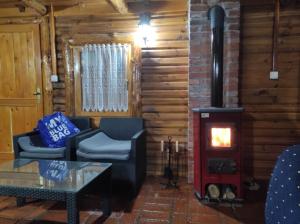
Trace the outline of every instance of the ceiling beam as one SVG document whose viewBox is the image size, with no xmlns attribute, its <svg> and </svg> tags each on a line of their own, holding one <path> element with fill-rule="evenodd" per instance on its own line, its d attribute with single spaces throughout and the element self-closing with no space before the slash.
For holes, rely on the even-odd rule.
<svg viewBox="0 0 300 224">
<path fill-rule="evenodd" d="M 126 0 L 107 0 L 119 13 L 124 14 L 128 13 L 128 7 L 125 1 Z"/>
<path fill-rule="evenodd" d="M 39 2 L 40 1 L 34 0 L 22 0 L 22 2 L 25 6 L 33 9 L 41 15 L 45 15 L 47 13 L 47 9 L 46 6 Z"/>
</svg>

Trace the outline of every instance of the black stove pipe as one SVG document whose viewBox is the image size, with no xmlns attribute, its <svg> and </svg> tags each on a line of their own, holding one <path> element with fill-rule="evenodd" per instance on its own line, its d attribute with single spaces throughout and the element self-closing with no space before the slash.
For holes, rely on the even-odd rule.
<svg viewBox="0 0 300 224">
<path fill-rule="evenodd" d="M 225 14 L 224 9 L 220 6 L 216 5 L 209 9 L 208 14 L 208 19 L 210 20 L 211 32 L 211 42 L 212 64 L 212 68 L 211 89 L 211 107 L 223 107 L 223 50 L 224 28 L 224 22 Z"/>
</svg>

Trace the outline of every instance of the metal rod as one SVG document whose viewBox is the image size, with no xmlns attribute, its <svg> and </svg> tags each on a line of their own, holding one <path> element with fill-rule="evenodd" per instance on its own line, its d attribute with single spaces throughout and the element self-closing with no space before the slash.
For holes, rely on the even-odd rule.
<svg viewBox="0 0 300 224">
<path fill-rule="evenodd" d="M 279 0 L 275 0 L 274 12 L 273 29 L 273 36 L 272 53 L 272 71 L 277 71 L 278 61 L 278 38 L 279 26 L 280 8 L 280 2 Z"/>
</svg>

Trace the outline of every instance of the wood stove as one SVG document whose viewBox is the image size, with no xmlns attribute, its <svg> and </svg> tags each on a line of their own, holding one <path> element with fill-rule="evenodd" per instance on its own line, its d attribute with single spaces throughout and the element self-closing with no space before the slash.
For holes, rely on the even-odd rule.
<svg viewBox="0 0 300 224">
<path fill-rule="evenodd" d="M 202 199 L 207 198 L 210 198 L 208 187 L 213 184 L 220 192 L 218 197 L 213 199 L 228 199 L 224 192 L 230 189 L 231 193 L 235 195 L 235 199 L 243 197 L 242 190 L 242 165 L 241 156 L 242 152 L 241 147 L 241 116 L 242 108 L 215 108 L 199 108 L 193 110 L 194 134 L 194 185 L 196 196 Z"/>
<path fill-rule="evenodd" d="M 242 182 L 241 141 L 241 116 L 242 108 L 224 108 L 223 101 L 223 53 L 224 31 L 224 25 L 225 11 L 221 6 L 215 5 L 208 10 L 208 19 L 210 20 L 211 34 L 211 53 L 212 57 L 211 86 L 211 108 L 197 108 L 193 109 L 194 141 L 194 184 L 196 196 L 201 199 L 209 198 L 210 199 L 227 199 L 231 200 L 239 198 L 242 198 Z"/>
<path fill-rule="evenodd" d="M 242 167 L 241 156 L 242 152 L 241 147 L 241 120 L 242 108 L 224 108 L 223 101 L 223 53 L 224 31 L 224 25 L 225 11 L 221 6 L 215 5 L 208 10 L 208 19 L 210 20 L 211 34 L 211 53 L 212 57 L 211 86 L 211 108 L 193 108 L 193 114 L 194 136 L 194 185 L 196 196 L 200 199 L 206 199 L 227 200 L 240 199 L 243 197 L 242 190 L 242 176 L 243 172 Z"/>
</svg>

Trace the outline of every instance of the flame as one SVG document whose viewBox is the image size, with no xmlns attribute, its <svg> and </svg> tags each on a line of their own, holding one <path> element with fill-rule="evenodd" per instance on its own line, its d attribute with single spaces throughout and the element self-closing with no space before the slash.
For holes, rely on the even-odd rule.
<svg viewBox="0 0 300 224">
<path fill-rule="evenodd" d="M 211 139 L 212 139 L 211 143 L 213 147 L 231 147 L 231 128 L 211 128 Z"/>
</svg>

